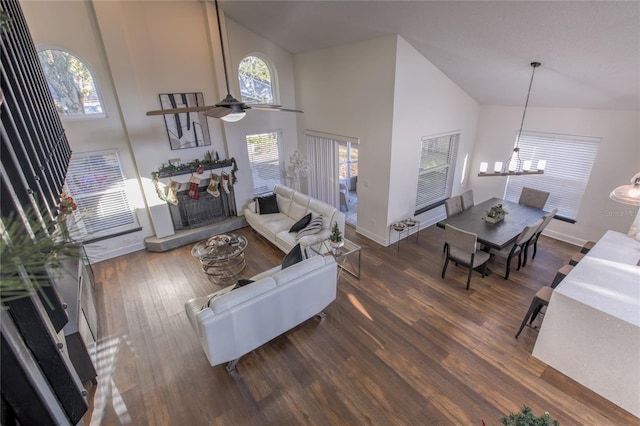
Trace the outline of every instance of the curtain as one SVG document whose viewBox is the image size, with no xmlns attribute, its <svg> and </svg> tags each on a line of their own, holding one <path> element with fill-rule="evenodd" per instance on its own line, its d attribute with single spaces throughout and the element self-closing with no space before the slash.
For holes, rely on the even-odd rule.
<svg viewBox="0 0 640 426">
<path fill-rule="evenodd" d="M 308 156 L 311 163 L 309 178 L 309 196 L 325 202 L 339 209 L 338 154 L 338 141 L 327 137 L 307 133 L 306 135 Z"/>
</svg>

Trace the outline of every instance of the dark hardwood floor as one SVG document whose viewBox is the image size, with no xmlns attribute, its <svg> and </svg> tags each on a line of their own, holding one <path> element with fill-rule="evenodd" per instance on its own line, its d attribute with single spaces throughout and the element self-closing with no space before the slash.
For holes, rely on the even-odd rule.
<svg viewBox="0 0 640 426">
<path fill-rule="evenodd" d="M 536 290 L 550 283 L 556 272 L 578 248 L 542 236 L 536 258 L 520 271 L 513 269 L 509 281 L 503 280 L 504 260 L 492 260 L 490 266 L 495 272 L 490 277 L 473 276 L 470 291 L 465 290 L 467 269 L 450 265 L 445 279 L 440 279 L 444 231 L 433 226 L 421 231 L 418 244 L 414 235 L 400 242 L 400 253 L 395 245 L 384 248 L 347 230 L 347 237 L 362 246 L 362 280 L 341 273 L 336 301 L 326 309 L 327 317 L 322 321 L 313 318 L 241 358 L 236 372 L 228 374 L 222 366 L 210 367 L 184 312 L 184 301 L 220 289 L 202 272 L 188 245 L 166 253 L 138 252 L 94 265 L 100 324 L 98 386 L 88 388 L 92 406 L 84 419 L 86 425 L 210 425 L 372 424 L 377 425 L 463 425 L 500 424 L 499 418 L 528 404 L 537 415 L 547 411 L 562 424 L 609 425 L 639 424 L 637 418 L 530 356 L 538 333 L 526 327 L 517 341 L 514 336 Z M 247 267 L 239 278 L 247 278 L 281 262 L 283 253 L 248 228 L 236 231 L 248 238 Z"/>
</svg>

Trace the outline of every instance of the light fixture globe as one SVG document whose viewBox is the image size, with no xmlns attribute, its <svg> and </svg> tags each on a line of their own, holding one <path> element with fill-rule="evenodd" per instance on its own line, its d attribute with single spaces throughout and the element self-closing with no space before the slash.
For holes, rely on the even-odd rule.
<svg viewBox="0 0 640 426">
<path fill-rule="evenodd" d="M 626 204 L 640 206 L 640 171 L 631 180 L 631 185 L 623 185 L 616 188 L 609 195 L 612 200 Z"/>
</svg>

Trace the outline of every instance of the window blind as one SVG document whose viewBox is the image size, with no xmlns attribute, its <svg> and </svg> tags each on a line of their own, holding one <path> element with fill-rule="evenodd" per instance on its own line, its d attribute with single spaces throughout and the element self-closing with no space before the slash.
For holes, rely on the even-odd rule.
<svg viewBox="0 0 640 426">
<path fill-rule="evenodd" d="M 517 202 L 523 186 L 549 192 L 550 195 L 545 206 L 545 210 L 558 209 L 557 216 L 571 220 L 575 220 L 599 147 L 600 138 L 523 131 L 519 140 L 520 156 L 522 160 L 530 160 L 536 165 L 538 160 L 543 159 L 547 161 L 546 167 L 543 175 L 525 176 L 508 176 L 504 199 Z"/>
<path fill-rule="evenodd" d="M 260 196 L 272 192 L 275 185 L 282 182 L 282 171 L 284 168 L 281 160 L 282 130 L 277 130 L 255 134 L 246 134 L 246 140 L 248 149 L 250 165 L 254 184 L 254 196 Z"/>
<path fill-rule="evenodd" d="M 118 234 L 139 227 L 137 217 L 130 205 L 127 198 L 125 186 L 125 181 L 117 151 L 107 151 L 80 153 L 73 153 L 69 166 L 66 179 L 66 185 L 70 195 L 74 198 L 78 206 L 78 210 L 73 217 L 77 223 L 72 224 L 74 237 L 83 241 L 96 239 Z"/>
<path fill-rule="evenodd" d="M 457 133 L 435 137 L 422 137 L 416 203 L 416 212 L 450 196 L 453 178 L 455 162 L 460 134 Z"/>
</svg>

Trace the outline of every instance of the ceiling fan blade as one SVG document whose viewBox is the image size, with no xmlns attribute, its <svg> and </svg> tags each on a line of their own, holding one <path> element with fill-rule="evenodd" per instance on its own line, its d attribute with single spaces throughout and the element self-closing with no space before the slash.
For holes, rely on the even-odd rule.
<svg viewBox="0 0 640 426">
<path fill-rule="evenodd" d="M 266 105 L 251 105 L 250 108 L 256 110 L 275 111 L 290 112 L 303 113 L 303 111 L 294 109 L 284 108 L 282 106 L 278 105 L 268 105 L 264 104 Z"/>
<path fill-rule="evenodd" d="M 201 112 L 208 111 L 216 106 L 196 106 L 194 107 L 188 107 L 168 109 L 149 111 L 145 114 L 148 116 L 159 115 L 175 114 L 193 112 Z"/>
<path fill-rule="evenodd" d="M 204 111 L 204 115 L 211 117 L 217 118 L 221 118 L 231 113 L 232 111 L 230 108 L 217 106 L 217 107 L 210 108 L 210 109 L 205 112 Z"/>
</svg>

